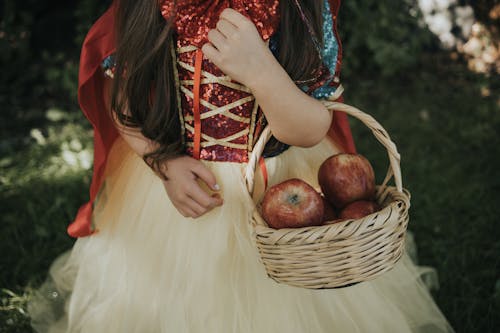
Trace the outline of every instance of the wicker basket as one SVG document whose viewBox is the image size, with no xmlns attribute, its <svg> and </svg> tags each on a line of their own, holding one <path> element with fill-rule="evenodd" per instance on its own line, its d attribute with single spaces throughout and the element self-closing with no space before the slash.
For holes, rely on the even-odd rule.
<svg viewBox="0 0 500 333">
<path fill-rule="evenodd" d="M 370 116 L 351 106 L 339 102 L 325 101 L 327 109 L 344 112 L 358 119 L 371 129 L 376 138 L 387 150 L 390 164 L 387 174 L 382 184 L 377 187 L 376 200 L 383 208 L 379 211 L 360 219 L 345 221 L 327 225 L 299 228 L 274 229 L 269 227 L 259 213 L 260 207 L 257 203 L 251 218 L 256 244 L 260 254 L 260 258 L 266 269 L 268 276 L 280 283 L 303 288 L 316 289 L 345 287 L 374 278 L 391 269 L 400 258 L 404 250 L 405 233 L 409 217 L 410 195 L 402 186 L 400 163 L 400 158 L 395 145 L 381 125 Z M 249 193 L 253 194 L 255 172 L 265 145 L 271 135 L 269 126 L 262 133 L 250 157 L 245 176 Z M 393 176 L 395 186 L 386 185 Z"/>
</svg>

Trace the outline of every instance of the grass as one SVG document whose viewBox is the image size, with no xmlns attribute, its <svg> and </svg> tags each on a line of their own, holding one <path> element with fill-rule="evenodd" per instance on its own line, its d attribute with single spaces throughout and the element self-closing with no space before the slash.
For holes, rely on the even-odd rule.
<svg viewBox="0 0 500 333">
<path fill-rule="evenodd" d="M 463 66 L 440 57 L 428 60 L 430 65 L 395 81 L 384 81 L 376 77 L 345 78 L 346 101 L 373 115 L 390 133 L 401 153 L 404 184 L 412 193 L 412 203 L 410 228 L 415 235 L 421 264 L 433 266 L 438 269 L 441 287 L 434 295 L 438 304 L 458 332 L 494 332 L 500 325 L 500 238 L 499 210 L 500 176 L 500 120 L 500 79 L 472 74 Z M 58 254 L 71 247 L 73 240 L 66 236 L 65 229 L 80 204 L 86 200 L 89 181 L 88 157 L 91 147 L 91 133 L 85 119 L 75 108 L 70 106 L 67 111 L 52 109 L 46 113 L 38 111 L 37 121 L 21 116 L 1 119 L 10 124 L 1 134 L 0 183 L 0 235 L 0 270 L 0 332 L 30 332 L 25 306 L 33 288 L 43 281 L 50 263 Z M 359 151 L 373 161 L 378 175 L 384 175 L 387 161 L 382 148 L 360 122 L 352 121 Z"/>
<path fill-rule="evenodd" d="M 40 284 L 44 279 L 51 261 L 61 252 L 71 247 L 73 240 L 66 235 L 65 230 L 68 223 L 73 217 L 78 207 L 87 197 L 87 187 L 90 181 L 91 133 L 83 116 L 75 110 L 71 112 L 49 110 L 44 118 L 38 119 L 34 124 L 42 125 L 23 134 L 13 135 L 22 131 L 13 119 L 9 137 L 2 137 L 2 152 L 0 162 L 0 212 L 1 220 L 0 233 L 2 237 L 0 244 L 0 266 L 1 270 L 0 283 L 0 306 L 0 332 L 30 332 L 29 320 L 26 314 L 26 301 L 31 296 L 32 287 Z"/>
<path fill-rule="evenodd" d="M 419 252 L 420 263 L 436 267 L 439 273 L 441 287 L 435 295 L 437 302 L 458 332 L 494 332 L 500 326 L 500 238 L 500 227 L 498 223 L 500 190 L 500 80 L 470 73 L 458 64 L 454 64 L 445 58 L 428 59 L 436 63 L 409 78 L 402 78 L 396 82 L 383 82 L 368 78 L 358 78 L 350 82 L 346 89 L 346 101 L 370 113 L 383 124 L 397 144 L 402 157 L 402 168 L 404 185 L 412 194 L 411 220 L 409 228 L 414 232 Z M 383 175 L 387 166 L 386 157 L 380 154 L 383 148 L 377 144 L 370 133 L 358 123 L 353 123 L 360 151 L 374 161 L 379 175 Z"/>
</svg>

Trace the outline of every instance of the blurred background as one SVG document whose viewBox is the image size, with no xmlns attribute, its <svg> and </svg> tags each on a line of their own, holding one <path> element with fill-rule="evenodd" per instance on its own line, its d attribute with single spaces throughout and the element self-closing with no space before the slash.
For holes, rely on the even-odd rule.
<svg viewBox="0 0 500 333">
<path fill-rule="evenodd" d="M 412 194 L 410 227 L 417 245 L 419 264 L 437 268 L 440 286 L 432 291 L 437 303 L 458 332 L 497 332 L 500 325 L 500 26 L 500 5 L 498 0 L 343 0 L 338 26 L 344 47 L 342 76 L 346 101 L 373 115 L 390 133 L 401 153 L 404 184 Z M 71 247 L 74 241 L 64 231 L 80 205 L 87 200 L 92 164 L 92 129 L 78 108 L 76 95 L 79 53 L 86 31 L 111 2 L 94 0 L 66 1 L 5 0 L 0 3 L 0 298 L 0 332 L 31 332 L 25 304 L 32 292 L 43 280 L 50 264 L 57 255 Z M 373 161 L 378 175 L 382 177 L 388 164 L 383 149 L 365 127 L 353 119 L 351 123 L 360 152 Z"/>
</svg>

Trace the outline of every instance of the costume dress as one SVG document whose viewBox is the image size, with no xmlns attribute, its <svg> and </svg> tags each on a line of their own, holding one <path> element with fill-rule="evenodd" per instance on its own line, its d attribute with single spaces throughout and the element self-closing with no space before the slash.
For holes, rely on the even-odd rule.
<svg viewBox="0 0 500 333">
<path fill-rule="evenodd" d="M 418 267 L 405 254 L 393 270 L 376 279 L 343 289 L 311 290 L 279 284 L 267 277 L 252 238 L 249 220 L 254 204 L 247 191 L 243 175 L 249 155 L 265 123 L 265 117 L 248 89 L 226 77 L 217 67 L 202 57 L 199 50 L 222 9 L 231 6 L 253 20 L 262 36 L 274 52 L 278 52 L 278 1 L 261 0 L 245 1 L 180 1 L 174 24 L 176 31 L 175 46 L 179 112 L 187 154 L 199 158 L 214 174 L 220 186 L 224 204 L 197 219 L 184 218 L 170 202 L 161 181 L 119 136 L 102 109 L 102 82 L 112 70 L 114 4 L 89 32 L 82 53 L 79 95 L 81 107 L 95 128 L 95 148 L 94 171 L 90 202 L 82 206 L 68 232 L 78 238 L 72 250 L 58 258 L 51 268 L 49 280 L 39 292 L 45 296 L 33 300 L 29 309 L 35 329 L 40 332 L 193 332 L 242 333 L 315 332 L 448 332 L 452 330 L 421 281 Z M 354 149 L 346 118 L 336 113 L 328 138 L 312 148 L 284 147 L 265 158 L 268 186 L 296 176 L 317 187 L 317 170 L 322 161 L 336 152 Z M 339 98 L 338 75 L 341 56 L 335 22 L 339 1 L 324 0 L 324 21 L 323 74 L 317 81 L 302 88 L 316 98 Z M 162 15 L 172 17 L 170 2 L 163 2 Z M 267 179 L 258 172 L 256 186 L 262 188 Z"/>
</svg>

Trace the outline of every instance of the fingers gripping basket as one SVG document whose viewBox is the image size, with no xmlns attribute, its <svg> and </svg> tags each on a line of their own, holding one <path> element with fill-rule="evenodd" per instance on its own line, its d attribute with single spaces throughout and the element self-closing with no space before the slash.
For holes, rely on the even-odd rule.
<svg viewBox="0 0 500 333">
<path fill-rule="evenodd" d="M 256 244 L 260 254 L 260 258 L 266 269 L 268 276 L 278 282 L 298 287 L 317 289 L 342 287 L 372 279 L 391 269 L 403 254 L 405 233 L 409 218 L 408 214 L 410 195 L 402 186 L 400 163 L 400 157 L 394 144 L 387 133 L 374 118 L 351 106 L 339 102 L 325 101 L 325 105 L 329 110 L 342 111 L 358 119 L 370 128 L 375 137 L 387 150 L 390 164 L 387 174 L 382 184 L 377 187 L 376 200 L 383 208 L 379 211 L 360 219 L 343 221 L 334 224 L 294 229 L 290 228 L 277 230 L 269 227 L 260 215 L 258 204 L 256 205 L 251 218 Z M 249 193 L 253 193 L 255 172 L 266 143 L 271 135 L 269 127 L 264 130 L 251 154 L 245 177 Z M 390 178 L 394 178 L 395 186 L 387 186 Z"/>
</svg>

